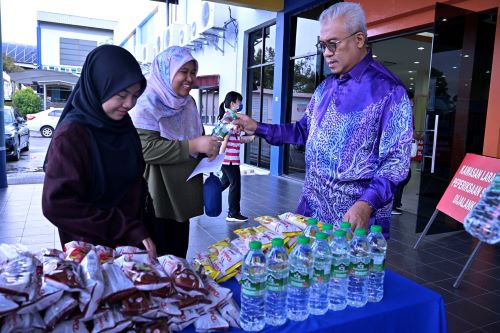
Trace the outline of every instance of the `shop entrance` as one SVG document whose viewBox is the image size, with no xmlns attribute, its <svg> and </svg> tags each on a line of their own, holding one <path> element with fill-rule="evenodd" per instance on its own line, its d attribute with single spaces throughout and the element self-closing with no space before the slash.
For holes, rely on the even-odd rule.
<svg viewBox="0 0 500 333">
<path fill-rule="evenodd" d="M 451 6 L 437 3 L 434 28 L 425 31 L 372 43 L 373 54 L 377 59 L 399 76 L 408 89 L 414 93 L 414 119 L 416 138 L 421 140 L 419 155 L 412 163 L 412 179 L 405 189 L 403 202 L 410 204 L 402 209 L 417 215 L 416 232 L 421 232 L 430 218 L 450 181 L 466 153 L 482 154 L 484 137 L 496 23 L 497 11 L 475 13 Z M 462 229 L 461 224 L 443 214 L 439 214 L 429 233 L 437 233 Z"/>
</svg>

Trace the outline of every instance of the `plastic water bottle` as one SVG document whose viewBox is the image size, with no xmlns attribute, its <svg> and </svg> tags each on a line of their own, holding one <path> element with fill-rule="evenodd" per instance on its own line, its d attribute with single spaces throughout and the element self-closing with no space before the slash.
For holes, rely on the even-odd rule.
<svg viewBox="0 0 500 333">
<path fill-rule="evenodd" d="M 245 256 L 242 263 L 241 296 L 241 308 L 239 322 L 242 329 L 246 331 L 259 331 L 263 329 L 265 325 L 265 294 L 266 272 L 266 260 L 261 248 L 261 242 L 257 241 L 251 241 L 249 245 L 249 250 Z"/>
<path fill-rule="evenodd" d="M 353 237 L 353 233 L 351 227 L 351 223 L 347 221 L 344 221 L 340 223 L 339 228 L 340 229 L 345 231 L 346 233 L 346 238 L 349 244 L 351 242 Z"/>
<path fill-rule="evenodd" d="M 322 232 L 326 234 L 327 234 L 327 240 L 328 244 L 330 244 L 333 238 L 333 233 L 334 235 L 333 229 L 333 225 L 331 224 L 326 223 L 322 223 Z"/>
<path fill-rule="evenodd" d="M 478 239 L 489 244 L 495 244 L 500 242 L 500 172 L 498 172 L 490 184 L 485 190 L 479 201 L 467 215 L 464 221 L 464 226 L 465 230 Z"/>
<path fill-rule="evenodd" d="M 309 314 L 308 306 L 310 294 L 310 284 L 312 276 L 313 265 L 313 260 L 311 247 L 309 245 L 309 238 L 303 235 L 298 237 L 298 243 L 291 252 L 289 259 L 289 265 L 290 269 L 287 302 L 287 315 L 288 319 L 296 321 L 302 321 L 308 318 Z"/>
<path fill-rule="evenodd" d="M 313 276 L 311 286 L 311 290 L 309 302 L 309 313 L 315 315 L 324 315 L 328 310 L 329 305 L 328 298 L 328 287 L 331 265 L 331 251 L 327 239 L 327 234 L 320 232 L 316 234 L 316 240 L 312 246 L 313 260 Z"/>
<path fill-rule="evenodd" d="M 367 239 L 369 247 L 370 256 L 370 260 L 368 284 L 368 302 L 378 302 L 383 299 L 384 291 L 385 261 L 387 247 L 387 243 L 382 233 L 382 227 L 378 225 L 372 225 Z"/>
<path fill-rule="evenodd" d="M 283 239 L 279 238 L 274 238 L 272 241 L 272 246 L 266 256 L 266 273 L 267 277 L 265 305 L 265 322 L 270 325 L 275 326 L 283 325 L 287 319 L 286 301 L 287 295 L 288 281 L 289 271 L 288 254 L 284 247 Z"/>
<path fill-rule="evenodd" d="M 357 228 L 355 231 L 354 236 L 351 242 L 349 255 L 350 261 L 350 270 L 348 283 L 347 302 L 349 306 L 358 307 L 362 307 L 366 305 L 367 301 L 367 297 L 368 271 L 370 259 L 367 239 L 366 236 L 366 230 L 363 228 Z"/>
<path fill-rule="evenodd" d="M 314 242 L 316 233 L 319 232 L 318 220 L 314 218 L 308 218 L 307 223 L 307 227 L 304 229 L 303 234 L 304 235 L 309 238 L 311 242 Z M 311 244 L 310 244 L 311 246 L 313 245 Z"/>
<path fill-rule="evenodd" d="M 212 131 L 212 136 L 215 136 L 224 139 L 225 137 L 230 131 L 233 128 L 232 121 L 238 118 L 236 114 L 233 110 L 227 109 L 226 112 L 223 117 L 220 121 L 214 128 Z"/>
<path fill-rule="evenodd" d="M 347 288 L 349 268 L 349 245 L 347 241 L 345 231 L 339 229 L 334 232 L 334 236 L 330 245 L 332 256 L 332 263 L 330 275 L 330 280 L 328 288 L 329 290 L 329 310 L 337 311 L 345 309 L 347 305 Z"/>
</svg>

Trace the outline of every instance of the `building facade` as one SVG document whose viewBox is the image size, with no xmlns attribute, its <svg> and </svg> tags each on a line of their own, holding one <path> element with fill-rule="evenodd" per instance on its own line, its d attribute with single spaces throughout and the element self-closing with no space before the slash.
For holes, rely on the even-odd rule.
<svg viewBox="0 0 500 333">
<path fill-rule="evenodd" d="M 420 186 L 418 215 L 423 221 L 427 221 L 453 175 L 467 152 L 500 158 L 500 31 L 497 22 L 500 0 L 454 0 L 438 2 L 433 0 L 382 0 L 378 1 L 360 0 L 367 17 L 368 39 L 375 58 L 399 76 L 415 97 L 415 128 L 421 143 L 420 160 L 417 167 Z M 147 64 L 160 51 L 171 45 L 182 45 L 190 47 L 199 63 L 199 89 L 192 91 L 206 125 L 213 125 L 219 102 L 229 90 L 242 91 L 246 112 L 258 121 L 270 123 L 294 122 L 300 119 L 315 87 L 329 74 L 322 55 L 316 48 L 319 32 L 319 15 L 323 10 L 337 1 L 302 0 L 266 1 L 249 0 L 212 2 L 195 0 L 179 1 L 151 14 L 143 23 L 141 32 L 137 29 L 121 44 L 136 52 L 137 59 Z M 243 159 L 246 163 L 268 169 L 275 175 L 286 175 L 302 178 L 304 173 L 304 147 L 293 145 L 271 147 L 262 139 L 245 146 Z M 148 45 L 140 45 L 137 40 L 147 41 Z"/>
</svg>

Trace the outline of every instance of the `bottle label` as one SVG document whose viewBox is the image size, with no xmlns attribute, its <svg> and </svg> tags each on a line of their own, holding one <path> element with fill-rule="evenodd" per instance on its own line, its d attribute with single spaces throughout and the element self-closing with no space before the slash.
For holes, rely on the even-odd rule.
<svg viewBox="0 0 500 333">
<path fill-rule="evenodd" d="M 334 262 L 333 261 L 331 270 L 332 272 L 331 277 L 334 278 L 340 279 L 347 278 L 348 276 L 349 268 L 349 264 L 344 262 Z"/>
<path fill-rule="evenodd" d="M 366 263 L 362 261 L 357 261 L 359 262 L 355 262 L 351 263 L 350 268 L 350 272 L 352 276 L 359 277 L 366 277 L 368 274 L 369 263 L 368 262 Z"/>
<path fill-rule="evenodd" d="M 329 280 L 329 272 L 325 269 L 318 268 L 314 268 L 313 273 L 313 281 L 315 281 L 321 283 L 327 283 Z"/>
<path fill-rule="evenodd" d="M 288 282 L 288 277 L 277 277 L 271 274 L 270 273 L 267 277 L 267 282 L 266 286 L 267 290 L 278 292 L 284 291 L 286 286 Z"/>
<path fill-rule="evenodd" d="M 375 272 L 383 272 L 385 267 L 385 258 L 381 256 L 379 257 L 375 257 L 371 259 L 370 264 L 370 268 L 369 266 L 370 271 Z"/>
<path fill-rule="evenodd" d="M 310 285 L 310 278 L 309 274 L 302 274 L 301 272 L 297 271 L 290 271 L 290 285 L 297 288 L 308 288 Z"/>
<path fill-rule="evenodd" d="M 242 279 L 241 281 L 241 285 L 242 289 L 241 292 L 246 295 L 251 296 L 261 296 L 264 294 L 265 288 L 265 282 L 253 282 L 248 279 Z"/>
</svg>

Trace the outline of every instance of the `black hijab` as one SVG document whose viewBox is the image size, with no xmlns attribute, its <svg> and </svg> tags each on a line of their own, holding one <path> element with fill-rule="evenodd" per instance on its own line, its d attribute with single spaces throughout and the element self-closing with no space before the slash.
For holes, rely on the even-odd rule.
<svg viewBox="0 0 500 333">
<path fill-rule="evenodd" d="M 83 66 L 81 75 L 69 98 L 60 118 L 57 128 L 63 124 L 75 122 L 84 126 L 87 130 L 90 137 L 92 165 L 92 182 L 88 200 L 103 208 L 108 208 L 117 204 L 137 177 L 142 175 L 144 164 L 141 146 L 137 132 L 128 114 L 120 120 L 114 120 L 108 117 L 102 108 L 103 103 L 118 93 L 137 83 L 141 85 L 141 95 L 146 86 L 146 81 L 135 58 L 126 49 L 113 45 L 103 45 L 96 48 L 88 54 Z"/>
</svg>

